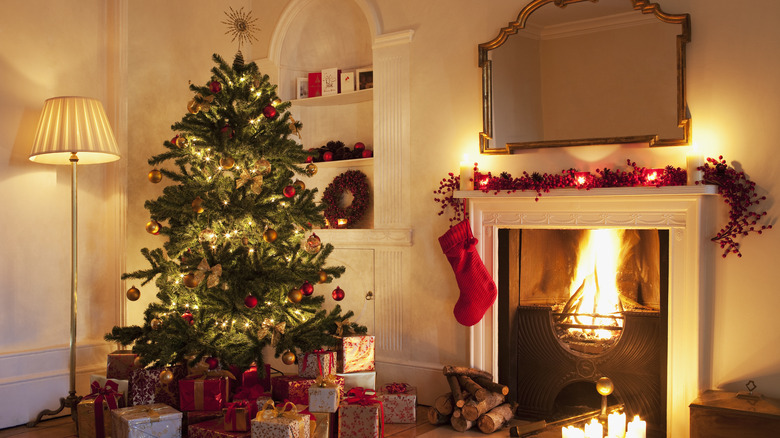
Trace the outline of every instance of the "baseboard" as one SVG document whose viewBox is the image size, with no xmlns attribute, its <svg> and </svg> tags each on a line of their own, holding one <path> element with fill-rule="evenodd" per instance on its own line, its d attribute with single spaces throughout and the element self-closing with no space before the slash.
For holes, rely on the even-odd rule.
<svg viewBox="0 0 780 438">
<path fill-rule="evenodd" d="M 417 388 L 417 396 L 418 404 L 427 405 L 431 405 L 437 397 L 450 391 L 447 381 L 442 372 L 442 364 L 407 362 L 398 362 L 376 361 L 377 379 L 376 377 L 377 390 L 382 385 L 395 382 L 407 383 Z"/>
</svg>

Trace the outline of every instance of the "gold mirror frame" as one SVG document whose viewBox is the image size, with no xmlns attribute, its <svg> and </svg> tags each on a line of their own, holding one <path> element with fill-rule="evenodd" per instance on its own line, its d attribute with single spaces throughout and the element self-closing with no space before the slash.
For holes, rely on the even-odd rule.
<svg viewBox="0 0 780 438">
<path fill-rule="evenodd" d="M 551 3 L 561 8 L 567 5 L 588 1 L 596 4 L 599 0 L 533 0 L 522 9 L 515 21 L 509 23 L 507 27 L 502 28 L 494 39 L 478 45 L 479 57 L 479 66 L 482 70 L 483 130 L 479 135 L 480 154 L 510 154 L 516 150 L 576 146 L 617 144 L 638 143 L 647 143 L 649 147 L 689 145 L 691 129 L 691 119 L 687 105 L 685 84 L 686 44 L 690 42 L 691 35 L 690 14 L 673 15 L 663 12 L 658 4 L 645 0 L 630 0 L 633 8 L 643 14 L 652 14 L 663 23 L 680 24 L 682 29 L 676 39 L 677 69 L 677 114 L 678 128 L 682 128 L 683 138 L 661 138 L 657 135 L 647 135 L 561 140 L 509 143 L 499 148 L 490 148 L 490 142 L 493 136 L 492 62 L 489 58 L 489 51 L 496 49 L 506 42 L 508 37 L 525 28 L 527 20 L 532 13 L 541 7 Z"/>
</svg>

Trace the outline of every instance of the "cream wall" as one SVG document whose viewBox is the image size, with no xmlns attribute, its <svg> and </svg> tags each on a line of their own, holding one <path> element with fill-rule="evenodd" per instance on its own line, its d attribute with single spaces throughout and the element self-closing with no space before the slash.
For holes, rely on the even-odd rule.
<svg viewBox="0 0 780 438">
<path fill-rule="evenodd" d="M 4 201 L 2 269 L 4 305 L 0 312 L 0 427 L 22 423 L 43 407 L 48 407 L 67 391 L 68 226 L 69 171 L 27 163 L 32 133 L 44 98 L 64 94 L 90 94 L 104 100 L 112 117 L 127 115 L 118 120 L 128 135 L 119 141 L 125 153 L 119 164 L 83 169 L 80 180 L 82 241 L 79 344 L 101 351 L 79 360 L 83 372 L 105 360 L 99 336 L 125 314 L 128 323 L 137 323 L 154 292 L 142 287 L 142 298 L 122 314 L 124 285 L 116 285 L 116 264 L 124 262 L 120 245 L 114 242 L 117 224 L 126 219 L 126 270 L 145 266 L 138 249 L 158 243 L 142 229 L 148 218 L 142 204 L 162 189 L 147 182 L 147 159 L 160 149 L 162 141 L 172 136 L 169 126 L 183 116 L 190 95 L 186 83 L 206 81 L 214 51 L 230 59 L 235 50 L 221 23 L 227 6 L 253 8 L 259 20 L 259 41 L 244 51 L 246 59 L 266 58 L 275 21 L 289 1 L 254 0 L 223 2 L 202 0 L 79 2 L 50 0 L 26 1 L 0 0 L 5 10 L 0 22 L 0 70 L 3 74 L 0 141 L 0 193 Z M 408 279 L 402 290 L 410 313 L 404 316 L 408 338 L 404 351 L 410 365 L 408 379 L 414 382 L 415 369 L 429 369 L 446 364 L 468 365 L 468 329 L 457 324 L 451 312 L 459 293 L 452 272 L 436 241 L 449 224 L 431 199 L 440 179 L 457 168 L 464 151 L 477 156 L 477 134 L 481 129 L 481 74 L 477 66 L 477 44 L 492 39 L 517 13 L 526 1 L 494 0 L 489 3 L 460 0 L 360 0 L 375 11 L 383 33 L 413 29 L 411 48 L 411 221 L 414 235 Z M 695 142 L 709 155 L 721 154 L 745 169 L 768 199 L 769 218 L 777 217 L 775 177 L 780 167 L 772 158 L 778 136 L 780 48 L 780 31 L 773 22 L 780 14 L 780 4 L 770 0 L 755 0 L 735 13 L 729 0 L 658 0 L 667 13 L 691 13 L 693 33 L 688 52 L 688 90 Z M 704 315 L 715 342 L 702 348 L 712 359 L 712 386 L 739 391 L 746 380 L 754 379 L 763 393 L 780 398 L 780 354 L 774 312 L 780 305 L 775 286 L 780 278 L 774 259 L 780 239 L 777 230 L 745 241 L 742 258 L 716 260 L 715 280 Z M 552 172 L 573 166 L 591 170 L 601 166 L 618 167 L 629 157 L 649 166 L 684 165 L 685 148 L 652 149 L 630 146 L 529 151 L 512 157 L 480 156 L 481 169 L 519 174 L 522 170 Z M 127 216 L 113 217 L 123 208 L 122 185 L 127 183 Z M 426 398 L 447 386 L 443 380 L 427 391 Z M 34 395 L 29 390 L 46 384 L 55 389 Z M 714 258 L 720 254 L 715 244 L 705 248 Z M 106 42 L 119 42 L 121 58 Z M 120 105 L 105 101 L 117 95 Z"/>
</svg>

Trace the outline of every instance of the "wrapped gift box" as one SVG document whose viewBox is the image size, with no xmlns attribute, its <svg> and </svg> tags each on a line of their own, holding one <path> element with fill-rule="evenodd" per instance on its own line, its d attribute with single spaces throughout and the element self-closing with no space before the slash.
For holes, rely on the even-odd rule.
<svg viewBox="0 0 780 438">
<path fill-rule="evenodd" d="M 113 438 L 180 438 L 182 434 L 182 413 L 170 406 L 160 403 L 137 406 L 117 409 L 112 411 Z"/>
<path fill-rule="evenodd" d="M 384 410 L 384 420 L 386 424 L 401 423 L 416 423 L 416 415 L 417 393 L 416 388 L 404 383 L 393 383 L 382 386 L 378 393 L 382 398 Z"/>
<path fill-rule="evenodd" d="M 252 438 L 311 438 L 310 417 L 308 414 L 301 414 L 296 412 L 291 408 L 285 411 L 285 407 L 274 410 L 264 410 L 257 414 L 257 418 L 251 421 L 251 434 Z"/>
<path fill-rule="evenodd" d="M 298 355 L 298 375 L 302 377 L 315 378 L 321 375 L 329 375 L 336 374 L 338 365 L 337 353 L 333 351 L 319 350 L 313 351 Z"/>
<path fill-rule="evenodd" d="M 223 410 L 224 429 L 228 431 L 250 431 L 251 427 L 251 421 L 255 416 L 257 414 L 258 408 L 255 401 L 242 400 L 240 401 L 228 402 Z"/>
<path fill-rule="evenodd" d="M 341 373 L 336 375 L 344 379 L 344 385 L 345 391 L 359 387 L 367 389 L 376 389 L 375 383 L 376 381 L 376 372 Z"/>
<path fill-rule="evenodd" d="M 309 387 L 308 409 L 312 412 L 332 413 L 337 411 L 340 403 L 340 389 L 333 379 L 329 382 L 325 382 L 323 387 L 316 383 Z"/>
<path fill-rule="evenodd" d="M 258 410 L 262 409 L 264 405 L 268 402 L 273 402 L 273 399 L 270 394 L 265 394 L 263 395 L 262 395 L 256 399 L 256 403 Z"/>
<path fill-rule="evenodd" d="M 314 422 L 311 427 L 312 429 L 311 434 L 312 438 L 333 438 L 337 437 L 338 431 L 337 413 L 330 413 L 312 412 L 311 415 L 315 417 Z"/>
<path fill-rule="evenodd" d="M 225 430 L 223 418 L 220 418 L 191 425 L 188 428 L 188 438 L 251 438 L 251 431 L 229 431 Z"/>
<path fill-rule="evenodd" d="M 308 405 L 308 390 L 317 381 L 314 379 L 310 379 L 297 376 L 276 376 L 272 378 L 272 399 L 279 401 L 290 401 L 295 404 Z M 344 378 L 339 376 L 334 376 L 334 379 L 339 387 L 340 397 L 343 396 L 344 388 Z"/>
<path fill-rule="evenodd" d="M 109 353 L 107 359 L 107 370 L 106 377 L 110 379 L 129 380 L 132 373 L 137 355 L 130 350 L 116 350 L 116 351 Z"/>
<path fill-rule="evenodd" d="M 76 406 L 79 436 L 85 438 L 103 438 L 112 436 L 112 420 L 111 411 L 125 406 L 123 395 L 117 391 L 116 384 L 112 382 L 107 385 L 101 386 L 96 382 L 91 383 L 92 393 L 84 397 Z"/>
<path fill-rule="evenodd" d="M 347 336 L 342 339 L 342 345 L 339 370 L 340 368 L 341 373 L 347 373 L 371 371 L 375 371 L 374 357 L 375 345 L 375 340 L 374 336 L 369 336 Z"/>
<path fill-rule="evenodd" d="M 264 375 L 262 378 L 259 374 L 257 366 L 252 366 L 247 370 L 242 373 L 240 390 L 243 388 L 250 388 L 258 385 L 262 386 L 264 392 L 271 392 L 271 368 L 269 364 L 264 364 Z"/>
<path fill-rule="evenodd" d="M 131 375 L 129 384 L 130 400 L 130 405 L 147 405 L 157 403 L 163 403 L 175 408 L 179 407 L 179 398 L 178 381 L 186 376 L 186 368 L 183 366 L 176 366 L 172 367 L 160 367 L 141 369 L 135 369 Z M 164 370 L 168 370 L 173 373 L 173 377 L 170 382 L 166 383 L 160 382 L 160 373 Z"/>
<path fill-rule="evenodd" d="M 228 377 L 201 377 L 197 378 L 187 378 L 179 380 L 180 411 L 208 411 L 219 410 L 225 407 L 225 403 L 227 403 L 229 391 L 229 381 Z"/>
<path fill-rule="evenodd" d="M 347 392 L 345 400 L 341 402 L 338 412 L 338 438 L 381 438 L 384 434 L 384 425 L 382 411 L 382 403 L 381 398 L 377 397 L 375 391 L 371 390 L 363 390 L 363 388 L 355 388 Z"/>
<path fill-rule="evenodd" d="M 190 425 L 192 425 L 216 419 L 222 420 L 224 415 L 222 409 L 217 411 L 191 411 L 183 413 L 183 417 L 182 430 L 188 430 Z"/>
<path fill-rule="evenodd" d="M 90 384 L 96 382 L 100 387 L 104 387 L 109 380 L 113 382 L 117 385 L 117 391 L 123 395 L 124 401 L 124 406 L 129 406 L 129 380 L 114 379 L 110 379 L 105 376 L 96 374 L 92 374 L 90 377 Z"/>
</svg>

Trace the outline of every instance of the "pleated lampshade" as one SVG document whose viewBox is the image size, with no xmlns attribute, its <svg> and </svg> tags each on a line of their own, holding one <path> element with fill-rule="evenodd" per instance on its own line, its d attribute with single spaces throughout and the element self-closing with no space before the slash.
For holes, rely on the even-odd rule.
<svg viewBox="0 0 780 438">
<path fill-rule="evenodd" d="M 70 165 L 70 156 L 75 153 L 78 158 L 78 164 L 94 164 L 115 161 L 120 158 L 118 147 L 101 102 L 94 98 L 66 96 L 51 98 L 45 101 L 33 144 L 30 160 L 38 163 Z"/>
</svg>

